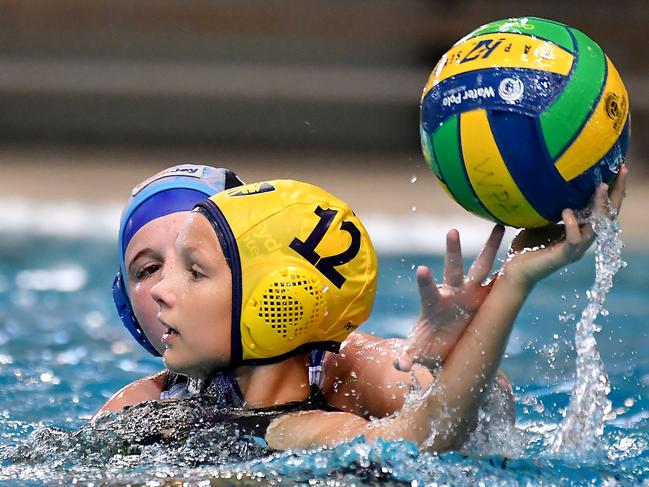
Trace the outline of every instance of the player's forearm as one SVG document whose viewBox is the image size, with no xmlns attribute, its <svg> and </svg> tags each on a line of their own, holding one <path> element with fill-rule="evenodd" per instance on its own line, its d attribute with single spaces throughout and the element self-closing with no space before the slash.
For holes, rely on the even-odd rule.
<svg viewBox="0 0 649 487">
<path fill-rule="evenodd" d="M 505 350 L 510 333 L 517 315 L 531 289 L 530 287 L 521 287 L 519 283 L 502 275 L 485 301 L 439 372 L 439 385 L 446 395 L 447 409 L 455 436 L 466 436 L 475 419 L 483 395 L 488 385 L 494 378 Z"/>
<path fill-rule="evenodd" d="M 529 288 L 522 288 L 520 284 L 509 279 L 501 279 L 495 286 L 441 368 L 437 372 L 438 380 L 436 385 L 417 406 L 403 410 L 396 416 L 377 424 L 368 425 L 364 433 L 368 439 L 382 438 L 387 439 L 403 438 L 437 451 L 442 451 L 459 447 L 463 442 L 473 426 L 482 397 L 487 385 L 495 376 L 514 321 L 529 292 Z"/>
</svg>

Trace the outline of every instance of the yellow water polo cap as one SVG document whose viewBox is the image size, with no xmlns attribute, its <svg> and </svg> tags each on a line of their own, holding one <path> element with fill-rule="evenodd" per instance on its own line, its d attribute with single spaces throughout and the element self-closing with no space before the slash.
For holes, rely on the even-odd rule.
<svg viewBox="0 0 649 487">
<path fill-rule="evenodd" d="M 274 180 L 246 185 L 221 192 L 198 204 L 195 210 L 204 214 L 214 227 L 232 274 L 232 365 L 274 363 L 295 354 L 317 349 L 337 351 L 342 341 L 369 316 L 376 293 L 377 275 L 377 257 L 368 233 L 360 221 L 346 203 L 324 190 L 311 184 L 290 180 Z"/>
</svg>

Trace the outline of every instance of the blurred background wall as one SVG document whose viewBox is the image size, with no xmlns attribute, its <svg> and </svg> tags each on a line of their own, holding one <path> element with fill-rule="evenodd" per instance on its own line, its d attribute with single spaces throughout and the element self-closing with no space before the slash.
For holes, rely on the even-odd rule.
<svg viewBox="0 0 649 487">
<path fill-rule="evenodd" d="M 5 170 L 0 182 L 1 197 L 16 195 L 49 199 L 105 197 L 123 202 L 136 181 L 181 160 L 228 165 L 249 181 L 274 177 L 293 177 L 319 183 L 351 201 L 355 208 L 402 213 L 411 211 L 467 215 L 436 186 L 419 150 L 418 108 L 422 87 L 438 58 L 458 39 L 480 25 L 499 18 L 533 15 L 555 19 L 583 30 L 601 45 L 621 72 L 630 93 L 633 124 L 630 157 L 635 187 L 623 216 L 634 222 L 626 227 L 647 245 L 647 215 L 644 202 L 649 198 L 649 169 L 649 64 L 649 2 L 645 0 L 493 0 L 77 0 L 0 0 L 0 165 Z"/>
<path fill-rule="evenodd" d="M 498 18 L 528 15 L 547 17 L 576 26 L 594 38 L 610 56 L 622 74 L 630 92 L 633 113 L 634 151 L 647 155 L 649 143 L 643 136 L 649 122 L 649 68 L 647 63 L 649 4 L 646 0 L 537 1 L 306 0 L 0 0 L 0 143 L 36 143 L 150 145 L 200 144 L 238 149 L 264 149 L 409 151 L 418 150 L 418 98 L 430 70 L 450 44 L 479 25 Z"/>
</svg>

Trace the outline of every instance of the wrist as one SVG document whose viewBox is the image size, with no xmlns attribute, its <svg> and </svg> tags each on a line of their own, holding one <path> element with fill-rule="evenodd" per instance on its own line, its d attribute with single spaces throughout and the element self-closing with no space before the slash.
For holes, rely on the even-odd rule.
<svg viewBox="0 0 649 487">
<path fill-rule="evenodd" d="M 515 269 L 511 269 L 505 266 L 501 272 L 496 282 L 495 286 L 506 288 L 508 293 L 519 294 L 524 297 L 528 295 L 536 283 L 536 281 L 526 274 Z"/>
</svg>

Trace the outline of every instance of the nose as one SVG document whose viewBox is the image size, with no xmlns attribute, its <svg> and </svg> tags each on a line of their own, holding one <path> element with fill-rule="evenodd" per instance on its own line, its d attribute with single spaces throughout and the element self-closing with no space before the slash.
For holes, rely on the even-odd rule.
<svg viewBox="0 0 649 487">
<path fill-rule="evenodd" d="M 173 306 L 175 302 L 174 295 L 172 291 L 173 288 L 170 284 L 172 273 L 168 271 L 162 273 L 161 278 L 156 284 L 151 287 L 151 296 L 153 299 L 161 308 Z"/>
</svg>

